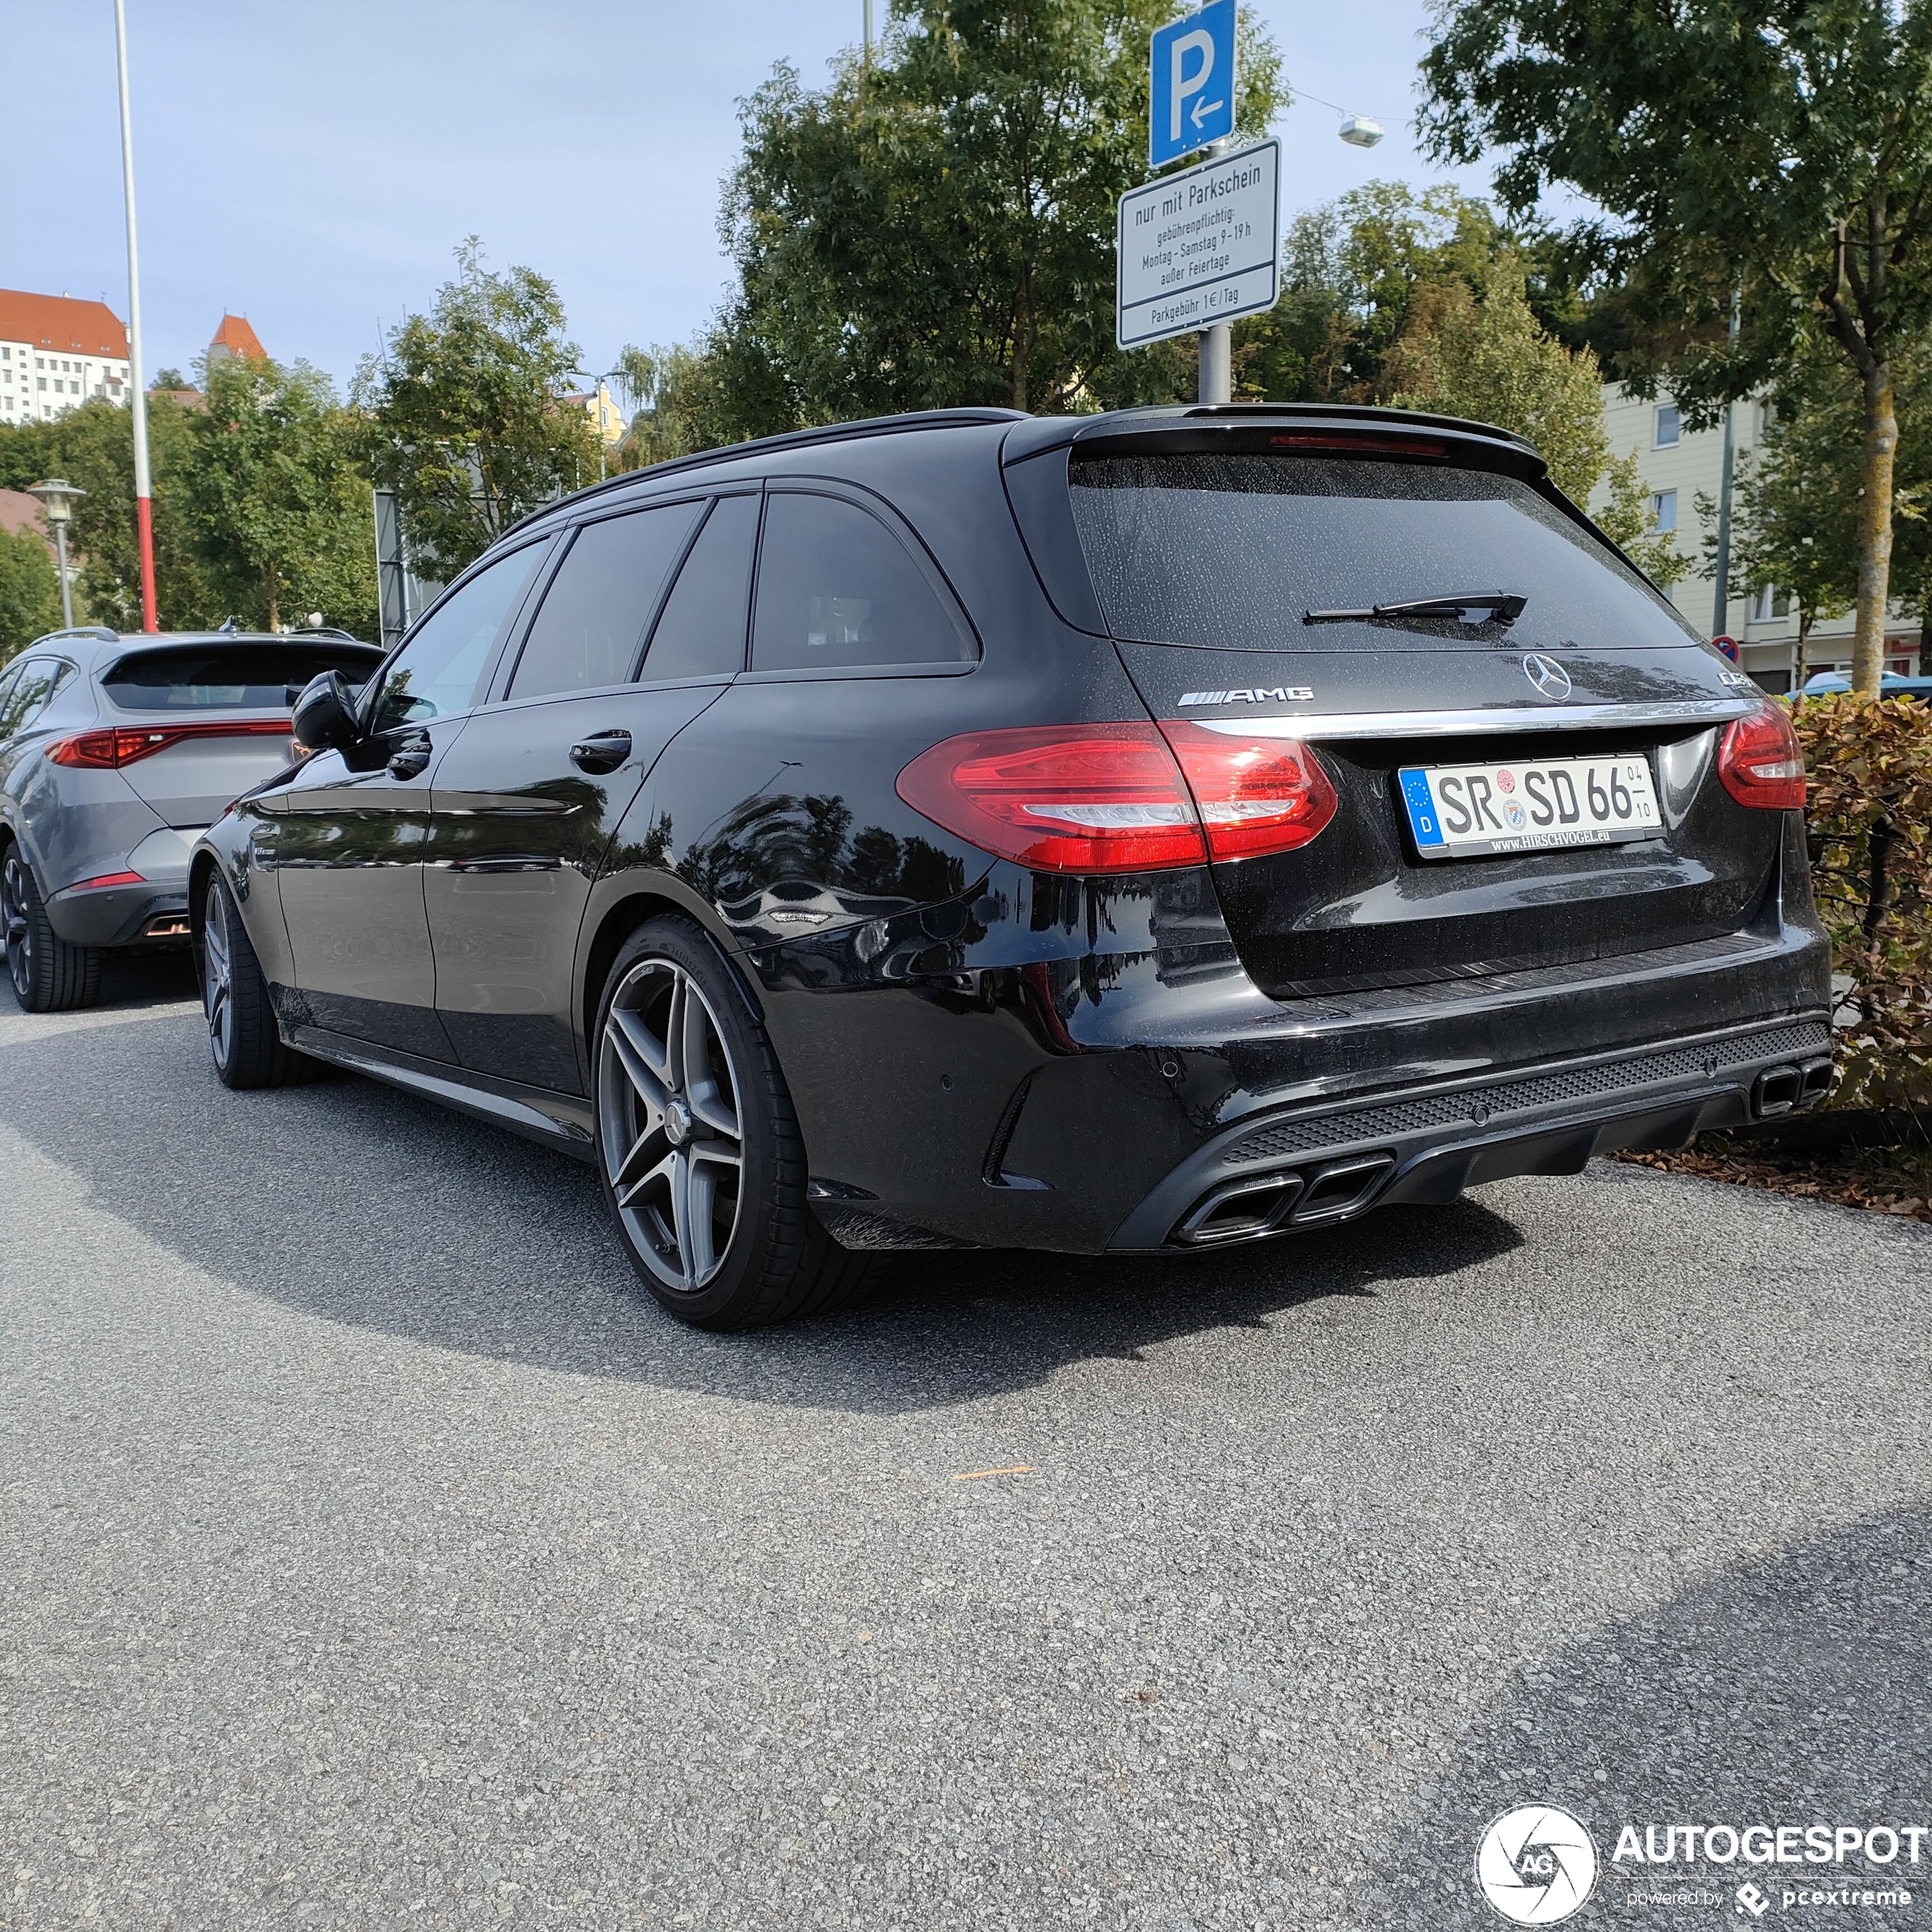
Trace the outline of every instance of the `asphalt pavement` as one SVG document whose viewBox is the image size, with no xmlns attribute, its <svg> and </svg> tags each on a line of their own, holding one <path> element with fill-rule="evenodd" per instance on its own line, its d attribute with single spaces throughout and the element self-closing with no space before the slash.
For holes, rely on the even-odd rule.
<svg viewBox="0 0 1932 1932">
<path fill-rule="evenodd" d="M 33 1019 L 0 996 L 0 1925 L 11 1928 L 494 1926 L 1157 1929 L 1500 1926 L 1470 1876 L 1485 1822 L 1519 1802 L 1563 1804 L 1590 1825 L 1605 1859 L 1626 1821 L 1932 1821 L 1932 1228 L 1606 1163 L 1211 1260 L 1113 1263 L 1002 1254 L 911 1257 L 864 1309 L 791 1330 L 714 1339 L 672 1323 L 633 1285 L 587 1168 L 358 1079 L 240 1096 L 214 1083 L 187 979 L 168 966 L 119 974 L 96 1012 Z M 1573 1924 L 1737 1924 L 1730 1900 L 1698 1908 L 1638 1902 L 1619 1867 Z M 1932 1927 L 1932 1903 L 1821 1916 Z"/>
</svg>

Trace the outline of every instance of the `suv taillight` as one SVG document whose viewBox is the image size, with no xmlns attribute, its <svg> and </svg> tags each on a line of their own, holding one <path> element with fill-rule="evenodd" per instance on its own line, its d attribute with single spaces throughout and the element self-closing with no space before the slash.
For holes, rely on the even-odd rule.
<svg viewBox="0 0 1932 1932">
<path fill-rule="evenodd" d="M 908 805 L 976 846 L 1035 869 L 1093 874 L 1151 871 L 1289 850 L 1307 843 L 1329 821 L 1336 808 L 1333 786 L 1308 749 L 1295 742 L 1228 736 L 1179 720 L 1163 725 L 1128 723 L 1012 729 L 971 733 L 945 741 L 912 761 L 899 775 L 896 790 Z"/>
<path fill-rule="evenodd" d="M 119 769 L 189 739 L 289 735 L 291 725 L 283 720 L 221 720 L 192 726 L 113 728 L 89 731 L 52 742 L 45 752 L 50 761 L 69 768 Z"/>
<path fill-rule="evenodd" d="M 1733 798 L 1745 806 L 1765 809 L 1802 809 L 1806 797 L 1804 755 L 1787 713 L 1782 707 L 1768 701 L 1727 727 L 1718 755 L 1718 771 L 1721 783 Z"/>
</svg>

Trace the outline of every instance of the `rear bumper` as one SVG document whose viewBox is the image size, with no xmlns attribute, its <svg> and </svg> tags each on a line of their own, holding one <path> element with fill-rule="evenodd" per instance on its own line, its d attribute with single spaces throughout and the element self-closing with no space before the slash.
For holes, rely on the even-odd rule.
<svg viewBox="0 0 1932 1932">
<path fill-rule="evenodd" d="M 164 942 L 186 940 L 188 901 L 185 879 L 178 882 L 148 880 L 141 884 L 56 893 L 46 901 L 49 920 L 58 936 L 70 944 L 109 949 L 152 941 Z"/>
<path fill-rule="evenodd" d="M 1446 1203 L 1472 1184 L 1521 1174 L 1575 1174 L 1594 1155 L 1622 1148 L 1676 1146 L 1698 1131 L 1741 1124 L 1822 1098 L 1830 1082 L 1830 1028 L 1822 1012 L 1782 1024 L 1676 1039 L 1642 1051 L 1547 1063 L 1508 1078 L 1432 1085 L 1346 1109 L 1292 1109 L 1248 1120 L 1219 1135 L 1165 1177 L 1123 1221 L 1108 1245 L 1113 1253 L 1221 1246 L 1349 1220 L 1384 1204 Z"/>
</svg>

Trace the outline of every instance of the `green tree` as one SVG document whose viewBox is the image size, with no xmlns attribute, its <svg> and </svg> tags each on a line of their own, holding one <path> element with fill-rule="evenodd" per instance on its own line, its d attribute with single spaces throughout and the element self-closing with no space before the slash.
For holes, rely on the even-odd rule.
<svg viewBox="0 0 1932 1932">
<path fill-rule="evenodd" d="M 1388 354 L 1382 380 L 1393 405 L 1490 422 L 1530 439 L 1543 453 L 1557 486 L 1578 502 L 1585 500 L 1609 464 L 1609 446 L 1603 422 L 1600 373 L 1590 352 L 1568 351 L 1543 329 L 1528 307 L 1521 268 L 1504 262 L 1488 268 L 1480 300 L 1463 280 L 1438 283 L 1425 288 L 1412 300 L 1410 326 Z"/>
<path fill-rule="evenodd" d="M 88 493 L 76 506 L 69 537 L 80 591 L 91 618 L 126 633 L 141 628 L 141 604 L 134 494 L 132 427 L 129 410 L 102 400 L 91 400 L 52 421 L 0 427 L 0 487 L 21 488 L 46 475 L 62 475 Z M 192 628 L 221 621 L 220 594 L 210 583 L 191 536 L 182 502 L 182 488 L 191 464 L 192 424 L 197 412 L 151 396 L 148 411 L 158 620 L 163 629 Z"/>
<path fill-rule="evenodd" d="M 202 375 L 208 406 L 190 418 L 189 458 L 180 492 L 192 540 L 213 588 L 234 615 L 272 631 L 316 611 L 329 622 L 367 632 L 376 621 L 375 562 L 369 484 L 357 467 L 357 427 L 343 412 L 328 377 L 302 361 L 285 368 L 271 361 L 233 357 L 206 366 Z"/>
<path fill-rule="evenodd" d="M 808 91 L 785 64 L 743 104 L 744 156 L 726 184 L 722 230 L 737 266 L 739 287 L 701 350 L 707 379 L 691 392 L 707 442 L 842 417 L 936 406 L 993 403 L 1047 412 L 1174 394 L 1193 374 L 1187 345 L 1123 354 L 1114 346 L 1115 202 L 1146 173 L 1147 35 L 1178 10 L 1174 0 L 895 0 L 891 23 L 871 62 L 847 54 L 824 91 Z M 1258 134 L 1283 105 L 1273 46 L 1245 23 L 1240 129 Z"/>
<path fill-rule="evenodd" d="M 61 625 L 62 610 L 57 567 L 44 542 L 30 529 L 13 532 L 0 531 L 0 663 L 4 663 L 33 640 Z"/>
<path fill-rule="evenodd" d="M 1435 43 L 1425 59 L 1425 134 L 1439 157 L 1468 162 L 1492 147 L 1505 151 L 1495 182 L 1505 208 L 1527 211 L 1546 184 L 1563 183 L 1592 199 L 1608 216 L 1574 225 L 1575 246 L 1622 283 L 1625 302 L 1648 331 L 1619 373 L 1648 386 L 1666 377 L 1692 423 L 1710 421 L 1724 401 L 1778 386 L 1797 367 L 1835 353 L 1859 382 L 1862 422 L 1854 685 L 1875 691 L 1882 670 L 1892 540 L 1894 466 L 1899 438 L 1893 357 L 1932 321 L 1932 0 L 1441 0 Z"/>
<path fill-rule="evenodd" d="M 412 548 L 427 574 L 447 580 L 526 513 L 597 475 L 596 429 L 586 413 L 558 404 L 571 385 L 581 352 L 566 336 L 564 308 L 551 282 L 526 267 L 497 275 L 484 267 L 480 241 L 472 236 L 456 249 L 457 275 L 439 291 L 429 316 L 412 315 L 389 332 L 383 353 L 363 362 L 354 385 L 353 398 L 364 415 L 364 458 L 378 485 L 394 489 Z"/>
</svg>

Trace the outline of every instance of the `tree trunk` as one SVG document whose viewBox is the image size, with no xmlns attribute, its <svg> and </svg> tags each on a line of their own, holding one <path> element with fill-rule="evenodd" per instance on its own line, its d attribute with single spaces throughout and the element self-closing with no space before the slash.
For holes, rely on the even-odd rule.
<svg viewBox="0 0 1932 1932">
<path fill-rule="evenodd" d="M 1877 694 L 1884 669 L 1889 570 L 1892 542 L 1893 478 L 1898 431 L 1892 370 L 1889 359 L 1873 363 L 1864 380 L 1865 428 L 1863 456 L 1863 485 L 1857 520 L 1858 567 L 1852 688 L 1858 694 Z"/>
</svg>

